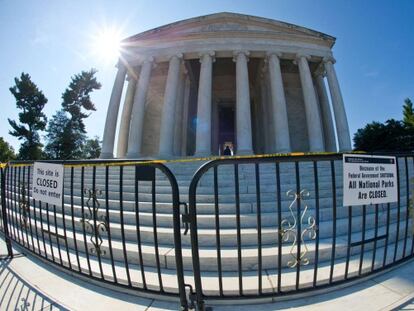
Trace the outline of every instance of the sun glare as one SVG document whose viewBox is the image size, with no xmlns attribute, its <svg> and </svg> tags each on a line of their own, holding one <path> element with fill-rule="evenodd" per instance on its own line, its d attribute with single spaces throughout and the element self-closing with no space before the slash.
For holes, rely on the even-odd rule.
<svg viewBox="0 0 414 311">
<path fill-rule="evenodd" d="M 95 57 L 99 58 L 101 62 L 102 61 L 106 63 L 115 63 L 120 54 L 120 50 L 121 34 L 119 30 L 115 28 L 103 28 L 98 31 L 93 37 L 91 41 L 92 45 L 92 51 Z"/>
</svg>

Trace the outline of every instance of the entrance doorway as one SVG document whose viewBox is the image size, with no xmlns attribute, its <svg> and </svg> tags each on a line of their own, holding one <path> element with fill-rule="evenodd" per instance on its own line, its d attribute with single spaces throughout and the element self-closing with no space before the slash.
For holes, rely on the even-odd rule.
<svg viewBox="0 0 414 311">
<path fill-rule="evenodd" d="M 236 145 L 235 136 L 235 112 L 233 107 L 223 106 L 219 106 L 219 126 L 218 141 L 219 145 L 220 155 L 223 155 L 224 150 L 228 145 L 233 154 L 235 151 L 235 143 Z"/>
</svg>

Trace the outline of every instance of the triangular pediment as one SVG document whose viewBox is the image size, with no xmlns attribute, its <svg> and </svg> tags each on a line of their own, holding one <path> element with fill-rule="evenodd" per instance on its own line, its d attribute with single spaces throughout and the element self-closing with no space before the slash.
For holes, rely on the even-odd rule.
<svg viewBox="0 0 414 311">
<path fill-rule="evenodd" d="M 197 35 L 231 36 L 237 34 L 246 36 L 258 34 L 263 35 L 275 36 L 286 35 L 299 38 L 315 39 L 331 41 L 331 45 L 336 41 L 334 37 L 307 28 L 279 21 L 248 15 L 233 13 L 218 13 L 209 15 L 197 17 L 180 21 L 156 28 L 130 37 L 124 40 L 124 42 L 143 41 L 152 40 L 186 38 Z"/>
</svg>

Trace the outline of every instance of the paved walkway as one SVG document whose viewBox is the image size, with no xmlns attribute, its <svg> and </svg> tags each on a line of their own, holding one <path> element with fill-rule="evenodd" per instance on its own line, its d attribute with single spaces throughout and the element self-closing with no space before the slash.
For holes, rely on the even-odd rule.
<svg viewBox="0 0 414 311">
<path fill-rule="evenodd" d="M 36 259 L 24 256 L 18 256 L 12 260 L 0 260 L 0 310 L 113 310 L 143 310 L 147 311 L 164 310 L 179 310 L 179 304 L 172 302 L 167 302 L 143 298 L 117 292 L 87 283 L 60 271 Z M 397 269 L 350 287 L 315 296 L 287 301 L 257 305 L 223 306 L 213 306 L 213 311 L 233 311 L 237 309 L 242 311 L 281 310 L 401 310 L 414 310 L 414 261 L 411 261 Z M 0 255 L 6 254 L 5 242 L 0 237 Z"/>
</svg>

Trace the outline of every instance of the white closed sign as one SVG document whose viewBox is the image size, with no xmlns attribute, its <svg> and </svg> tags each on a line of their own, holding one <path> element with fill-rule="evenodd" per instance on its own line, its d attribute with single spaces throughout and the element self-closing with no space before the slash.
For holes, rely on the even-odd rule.
<svg viewBox="0 0 414 311">
<path fill-rule="evenodd" d="M 377 204 L 394 202 L 398 202 L 398 190 L 396 158 L 389 156 L 372 156 L 366 155 L 344 154 L 343 157 L 343 206 Z"/>
<path fill-rule="evenodd" d="M 33 188 L 32 195 L 33 199 L 54 205 L 62 205 L 63 187 L 64 167 L 60 164 L 55 164 L 39 162 L 35 162 L 34 165 L 32 185 L 33 185 L 32 190 Z"/>
</svg>

